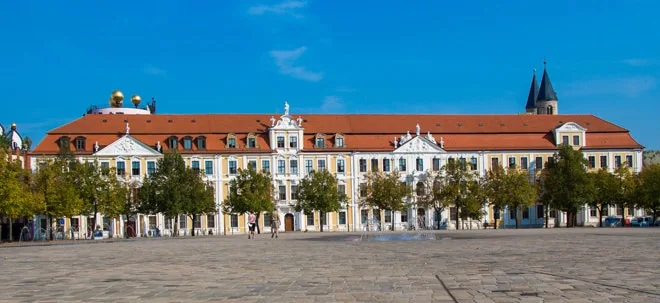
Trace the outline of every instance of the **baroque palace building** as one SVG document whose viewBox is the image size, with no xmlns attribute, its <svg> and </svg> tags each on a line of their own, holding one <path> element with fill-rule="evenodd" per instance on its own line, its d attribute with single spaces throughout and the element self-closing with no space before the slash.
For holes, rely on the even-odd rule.
<svg viewBox="0 0 660 303">
<path fill-rule="evenodd" d="M 132 97 L 136 108 L 122 108 L 123 95 L 117 91 L 113 93 L 110 108 L 93 108 L 83 117 L 50 131 L 31 154 L 33 171 L 39 168 L 39 164 L 55 156 L 62 147 L 70 148 L 81 161 L 98 161 L 102 167 L 114 167 L 123 180 L 138 182 L 156 170 L 157 161 L 167 150 L 179 150 L 188 165 L 205 173 L 206 180 L 214 184 L 218 213 L 202 216 L 195 227 L 203 234 L 221 234 L 244 233 L 248 227 L 244 215 L 222 213 L 220 206 L 229 193 L 229 181 L 236 176 L 238 169 L 251 167 L 272 173 L 277 211 L 280 216 L 282 231 L 319 231 L 322 224 L 329 231 L 365 230 L 368 222 L 380 222 L 383 230 L 390 229 L 393 221 L 397 230 L 435 225 L 438 219 L 444 228 L 455 228 L 455 210 L 449 207 L 437 215 L 433 210 L 414 207 L 414 198 L 408 211 L 391 213 L 385 210 L 370 210 L 359 207 L 361 184 L 365 183 L 365 175 L 372 171 L 399 171 L 402 180 L 412 185 L 423 180 L 431 172 L 439 172 L 447 161 L 462 161 L 482 177 L 495 164 L 527 170 L 537 176 L 557 150 L 559 144 L 568 144 L 583 151 L 591 169 L 607 168 L 611 171 L 624 164 L 637 172 L 641 170 L 643 147 L 632 138 L 628 130 L 592 115 L 560 115 L 557 96 L 545 69 L 540 87 L 533 76 L 525 114 L 498 115 L 326 114 L 296 114 L 285 103 L 283 114 L 155 114 L 155 101 L 146 109 L 138 109 L 139 96 Z M 291 205 L 297 195 L 297 185 L 311 170 L 328 170 L 337 176 L 340 191 L 344 191 L 350 199 L 340 211 L 320 217 L 318 213 L 296 212 Z M 173 221 L 161 215 L 140 215 L 133 224 L 138 235 L 144 235 L 157 228 L 164 234 L 171 233 Z M 522 210 L 522 226 L 536 227 L 544 225 L 543 210 L 539 204 Z M 106 237 L 121 234 L 124 222 L 118 218 L 100 217 Z M 84 216 L 61 221 L 64 229 L 89 230 L 92 219 Z M 486 222 L 493 222 L 496 215 L 490 207 L 486 207 L 483 222 L 463 222 L 465 228 L 479 228 Z M 578 218 L 582 224 L 597 224 L 597 213 L 585 206 Z M 505 226 L 514 226 L 514 214 L 505 210 L 499 222 Z M 633 216 L 641 211 L 632 210 L 608 210 L 610 215 Z M 552 211 L 550 225 L 565 223 L 565 215 Z M 268 232 L 270 216 L 264 213 L 259 223 Z M 182 228 L 193 228 L 191 221 L 182 216 L 180 224 Z"/>
</svg>

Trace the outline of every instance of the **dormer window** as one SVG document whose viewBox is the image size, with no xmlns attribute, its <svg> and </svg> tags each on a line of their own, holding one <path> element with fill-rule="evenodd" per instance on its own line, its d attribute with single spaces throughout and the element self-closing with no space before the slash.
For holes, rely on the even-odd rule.
<svg viewBox="0 0 660 303">
<path fill-rule="evenodd" d="M 323 134 L 317 134 L 315 140 L 315 147 L 320 148 L 325 148 L 325 135 Z"/>
<path fill-rule="evenodd" d="M 344 136 L 341 134 L 336 134 L 335 137 L 335 147 L 341 148 L 344 147 Z"/>
<path fill-rule="evenodd" d="M 86 147 L 86 138 L 81 136 L 80 136 L 75 139 L 75 145 L 76 151 L 85 151 Z"/>
<path fill-rule="evenodd" d="M 234 133 L 230 133 L 229 135 L 228 133 L 226 147 L 229 148 L 235 148 L 237 147 L 236 140 L 236 136 Z"/>
<path fill-rule="evenodd" d="M 175 136 L 170 136 L 168 139 L 168 148 L 174 150 L 178 149 L 178 138 Z"/>
<path fill-rule="evenodd" d="M 277 139 L 277 147 L 280 148 L 284 148 L 285 146 L 285 137 L 283 136 L 278 136 Z"/>
<path fill-rule="evenodd" d="M 247 147 L 250 148 L 256 148 L 256 137 L 254 133 L 249 133 L 247 137 Z"/>
<path fill-rule="evenodd" d="M 61 136 L 59 140 L 59 145 L 61 150 L 66 150 L 70 149 L 70 138 L 67 136 Z"/>
<path fill-rule="evenodd" d="M 196 142 L 197 140 L 197 149 L 200 150 L 205 150 L 206 148 L 206 137 L 204 136 L 198 136 Z"/>
<path fill-rule="evenodd" d="M 290 136 L 289 139 L 289 147 L 292 148 L 297 148 L 298 146 L 297 140 L 297 136 Z"/>
<path fill-rule="evenodd" d="M 185 150 L 192 150 L 192 137 L 188 136 L 187 136 L 183 138 L 183 145 Z"/>
</svg>

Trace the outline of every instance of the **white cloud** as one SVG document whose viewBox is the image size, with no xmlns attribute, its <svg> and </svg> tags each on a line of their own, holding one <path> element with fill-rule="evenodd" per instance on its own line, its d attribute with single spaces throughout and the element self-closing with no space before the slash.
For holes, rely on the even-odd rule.
<svg viewBox="0 0 660 303">
<path fill-rule="evenodd" d="M 616 95 L 630 97 L 637 97 L 645 93 L 654 89 L 658 86 L 658 79 L 648 76 L 632 76 L 634 77 L 605 79 L 597 79 L 586 81 L 580 81 L 569 84 L 566 90 L 567 95 L 583 96 L 584 95 Z"/>
<path fill-rule="evenodd" d="M 155 75 L 163 75 L 167 72 L 166 71 L 160 68 L 150 65 L 146 65 L 143 70 L 146 74 Z"/>
<path fill-rule="evenodd" d="M 295 12 L 299 9 L 303 8 L 307 5 L 307 1 L 301 1 L 289 0 L 273 5 L 259 5 L 253 6 L 248 9 L 248 14 L 255 15 L 262 15 L 267 13 L 271 13 L 279 15 L 290 15 L 296 18 L 303 18 L 302 14 Z"/>
<path fill-rule="evenodd" d="M 335 112 L 340 111 L 344 108 L 344 104 L 343 100 L 339 97 L 335 96 L 325 96 L 323 100 L 320 108 L 322 112 Z"/>
<path fill-rule="evenodd" d="M 307 51 L 307 47 L 303 46 L 293 50 L 274 50 L 270 51 L 270 55 L 275 59 L 275 63 L 279 68 L 280 73 L 299 79 L 314 82 L 320 81 L 323 77 L 323 73 L 308 71 L 304 66 L 294 66 L 295 61 L 303 54 Z"/>
<path fill-rule="evenodd" d="M 628 59 L 622 60 L 622 62 L 628 65 L 636 67 L 642 66 L 646 66 L 655 65 L 659 63 L 660 63 L 660 61 L 654 59 L 634 58 L 630 58 L 632 59 Z"/>
</svg>

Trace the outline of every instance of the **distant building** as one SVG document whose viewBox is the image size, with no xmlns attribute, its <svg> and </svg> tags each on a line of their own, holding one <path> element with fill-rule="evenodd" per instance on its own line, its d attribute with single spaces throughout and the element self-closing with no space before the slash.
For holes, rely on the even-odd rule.
<svg viewBox="0 0 660 303">
<path fill-rule="evenodd" d="M 32 168 L 37 169 L 39 163 L 53 157 L 63 148 L 69 149 L 82 161 L 97 160 L 102 166 L 115 168 L 122 180 L 138 182 L 155 171 L 157 161 L 167 150 L 179 150 L 188 165 L 205 173 L 206 179 L 214 185 L 219 213 L 201 216 L 194 227 L 203 233 L 243 233 L 247 230 L 246 219 L 242 214 L 221 213 L 220 203 L 229 195 L 229 183 L 236 175 L 239 168 L 251 168 L 271 172 L 276 193 L 276 205 L 284 231 L 319 230 L 321 225 L 329 231 L 361 230 L 374 227 L 403 229 L 435 226 L 438 222 L 448 228 L 455 228 L 456 210 L 450 207 L 437 214 L 432 210 L 414 206 L 416 197 L 410 199 L 411 206 L 403 212 L 363 208 L 358 204 L 367 173 L 373 171 L 400 171 L 401 180 L 413 185 L 423 181 L 430 173 L 437 172 L 449 161 L 461 161 L 482 177 L 495 165 L 520 168 L 537 177 L 557 151 L 558 144 L 566 144 L 582 150 L 589 163 L 589 169 L 612 169 L 624 165 L 635 171 L 641 171 L 643 147 L 632 138 L 628 130 L 592 115 L 560 115 L 557 96 L 545 68 L 539 88 L 534 74 L 524 115 L 349 114 L 293 114 L 286 102 L 282 114 L 155 114 L 151 111 L 133 113 L 116 106 L 121 92 L 113 92 L 113 108 L 95 111 L 51 131 L 31 154 L 33 158 Z M 297 212 L 291 206 L 297 197 L 298 183 L 313 170 L 328 170 L 337 176 L 340 189 L 351 199 L 340 211 L 321 216 L 316 212 Z M 144 214 L 131 224 L 140 236 L 157 228 L 165 234 L 172 231 L 173 218 Z M 544 225 L 543 205 L 534 205 L 521 211 L 523 227 L 539 227 Z M 118 234 L 125 222 L 116 218 L 99 218 L 107 234 Z M 490 207 L 484 207 L 485 217 L 481 222 L 462 221 L 465 227 L 481 228 L 484 222 L 492 223 L 498 214 Z M 583 224 L 597 224 L 597 214 L 586 206 L 581 212 L 579 221 Z M 505 209 L 499 223 L 513 227 L 515 214 Z M 566 223 L 565 214 L 552 211 L 550 225 Z M 69 225 L 86 231 L 88 218 L 82 216 Z M 193 228 L 191 220 L 184 216 L 180 218 L 180 228 Z M 264 213 L 259 224 L 268 230 L 271 217 Z M 621 210 L 620 215 L 631 216 L 637 214 L 639 210 Z M 618 213 L 612 208 L 608 214 Z"/>
<path fill-rule="evenodd" d="M 654 164 L 660 164 L 660 151 L 656 150 L 648 150 L 643 152 L 643 162 L 644 166 L 648 166 Z"/>
</svg>

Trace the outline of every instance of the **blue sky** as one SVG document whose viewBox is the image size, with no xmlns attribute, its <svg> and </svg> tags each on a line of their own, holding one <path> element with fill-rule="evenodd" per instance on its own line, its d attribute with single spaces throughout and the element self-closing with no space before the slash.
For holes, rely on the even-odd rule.
<svg viewBox="0 0 660 303">
<path fill-rule="evenodd" d="M 139 93 L 145 100 L 156 97 L 159 113 L 282 113 L 284 100 L 290 103 L 292 113 L 517 113 L 523 111 L 534 66 L 541 74 L 544 56 L 559 100 L 559 113 L 591 113 L 631 130 L 634 137 L 649 149 L 660 149 L 657 118 L 660 99 L 660 21 L 657 17 L 660 1 L 358 1 L 170 1 L 0 1 L 0 63 L 0 89 L 4 98 L 0 121 L 4 126 L 16 121 L 21 132 L 39 143 L 46 131 L 81 116 L 90 104 L 106 104 L 111 90 L 120 89 L 128 96 Z"/>
</svg>

